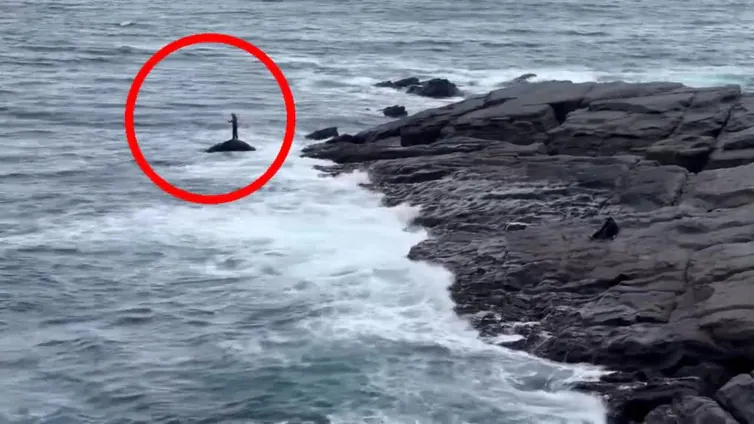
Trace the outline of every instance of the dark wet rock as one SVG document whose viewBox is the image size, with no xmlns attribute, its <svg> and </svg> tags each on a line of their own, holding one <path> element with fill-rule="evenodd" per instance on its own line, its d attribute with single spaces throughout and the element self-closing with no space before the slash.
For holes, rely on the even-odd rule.
<svg viewBox="0 0 754 424">
<path fill-rule="evenodd" d="M 679 378 L 689 378 L 696 379 L 700 382 L 702 389 L 700 394 L 704 396 L 710 397 L 732 377 L 732 372 L 721 365 L 709 362 L 699 364 L 684 366 L 674 373 L 674 377 Z"/>
<path fill-rule="evenodd" d="M 450 291 L 459 315 L 496 318 L 470 320 L 484 337 L 517 334 L 523 338 L 503 345 L 557 361 L 598 363 L 618 373 L 579 387 L 605 395 L 611 408 L 610 423 L 649 422 L 729 422 L 748 412 L 742 406 L 749 392 L 748 380 L 727 384 L 729 377 L 754 370 L 754 195 L 754 98 L 736 87 L 694 88 L 675 83 L 579 83 L 551 81 L 516 84 L 439 108 L 427 110 L 362 131 L 354 136 L 359 142 L 320 143 L 305 148 L 304 155 L 337 161 L 338 166 L 369 171 L 371 187 L 384 193 L 387 207 L 405 203 L 423 206 L 413 223 L 428 228 L 431 236 L 409 250 L 409 258 L 442 264 L 456 275 Z M 620 222 L 620 236 L 607 243 L 594 242 L 587 236 L 603 225 L 608 215 Z"/>
<path fill-rule="evenodd" d="M 644 420 L 644 424 L 681 424 L 680 417 L 676 413 L 672 406 L 668 404 L 659 406 L 646 415 Z"/>
<path fill-rule="evenodd" d="M 679 197 L 679 202 L 692 207 L 710 211 L 722 208 L 735 208 L 747 206 L 754 202 L 754 187 L 751 183 L 754 179 L 754 163 L 747 165 L 730 168 L 724 168 L 708 170 L 689 177 L 689 180 L 683 189 L 683 196 Z"/>
<path fill-rule="evenodd" d="M 575 388 L 580 391 L 588 391 L 601 394 L 605 397 L 610 408 L 609 415 L 609 421 L 618 423 L 631 422 L 642 422 L 655 410 L 671 403 L 675 400 L 688 395 L 694 395 L 699 391 L 698 382 L 691 380 L 657 378 L 645 375 L 641 372 L 623 375 L 630 375 L 629 382 L 624 379 L 616 380 L 609 378 L 603 378 L 602 382 L 580 383 Z"/>
<path fill-rule="evenodd" d="M 691 172 L 699 172 L 707 166 L 710 155 L 715 148 L 717 141 L 714 137 L 708 136 L 683 136 L 675 138 L 671 138 L 659 141 L 647 148 L 646 153 L 647 159 L 656 160 L 664 165 L 677 165 L 683 167 Z"/>
<path fill-rule="evenodd" d="M 588 108 L 573 111 L 561 125 L 549 132 L 549 147 L 552 153 L 559 154 L 586 155 L 590 156 L 599 155 L 605 156 L 617 154 L 640 154 L 648 147 L 656 142 L 669 137 L 680 123 L 683 117 L 684 110 L 690 103 L 693 95 L 689 93 L 665 94 L 627 98 L 598 100 L 589 104 Z"/>
<path fill-rule="evenodd" d="M 395 81 L 383 81 L 374 85 L 380 87 L 398 89 L 406 89 L 406 93 L 433 98 L 446 98 L 460 96 L 463 94 L 454 83 L 444 78 L 434 78 L 422 81 L 415 77 L 410 77 Z"/>
<path fill-rule="evenodd" d="M 461 92 L 455 84 L 446 79 L 440 78 L 434 78 L 429 80 L 423 81 L 418 85 L 413 85 L 408 87 L 407 93 L 425 97 L 436 98 L 444 98 L 461 96 Z"/>
<path fill-rule="evenodd" d="M 219 152 L 246 151 L 253 151 L 257 150 L 254 147 L 243 141 L 238 139 L 231 139 L 224 142 L 214 145 L 205 151 L 208 153 Z"/>
<path fill-rule="evenodd" d="M 683 396 L 669 404 L 660 406 L 651 411 L 644 420 L 644 424 L 738 424 L 720 405 L 711 399 L 697 396 Z"/>
<path fill-rule="evenodd" d="M 362 138 L 349 134 L 342 134 L 329 139 L 325 143 L 329 144 L 340 143 L 344 143 L 361 144 L 366 141 Z"/>
<path fill-rule="evenodd" d="M 393 88 L 395 89 L 406 88 L 411 86 L 420 84 L 420 80 L 416 77 L 410 77 L 406 78 L 395 81 L 383 81 L 374 85 L 377 87 Z"/>
<path fill-rule="evenodd" d="M 680 83 L 664 82 L 631 83 L 618 81 L 614 82 L 591 84 L 592 88 L 584 96 L 582 106 L 587 106 L 593 102 L 608 99 L 620 99 L 652 96 L 672 92 L 684 91 L 689 88 Z"/>
<path fill-rule="evenodd" d="M 463 115 L 447 126 L 443 130 L 445 134 L 462 135 L 493 140 L 507 141 L 519 144 L 529 144 L 533 142 L 547 142 L 547 131 L 558 126 L 558 122 L 553 108 L 547 104 L 530 105 L 514 99 L 498 105 L 482 109 Z"/>
<path fill-rule="evenodd" d="M 693 381 L 674 380 L 664 381 L 650 382 L 631 391 L 624 391 L 621 393 L 625 398 L 615 403 L 620 406 L 614 409 L 613 413 L 616 417 L 621 417 L 630 421 L 641 422 L 651 411 L 660 406 L 672 403 L 675 400 L 687 396 L 694 396 L 698 391 L 698 384 Z"/>
<path fill-rule="evenodd" d="M 754 95 L 748 94 L 741 97 L 740 102 L 734 105 L 731 111 L 726 124 L 718 139 L 718 149 L 711 155 L 709 168 L 717 168 L 732 167 L 748 164 L 754 162 Z"/>
<path fill-rule="evenodd" d="M 313 132 L 306 135 L 306 139 L 318 140 L 322 140 L 331 138 L 336 137 L 339 135 L 337 127 L 327 127 L 329 128 L 324 128 Z"/>
<path fill-rule="evenodd" d="M 732 416 L 740 422 L 744 424 L 754 424 L 754 378 L 749 374 L 740 374 L 732 379 L 719 390 L 715 396 L 718 402 L 729 411 Z"/>
<path fill-rule="evenodd" d="M 392 118 L 398 118 L 407 116 L 408 114 L 404 106 L 396 105 L 392 105 L 394 106 L 387 107 L 382 110 L 384 116 Z"/>
<path fill-rule="evenodd" d="M 620 229 L 618 225 L 612 217 L 608 217 L 600 229 L 589 237 L 593 240 L 613 240 L 619 233 Z"/>
<path fill-rule="evenodd" d="M 483 97 L 476 97 L 464 101 L 439 108 L 426 110 L 394 121 L 387 122 L 381 125 L 359 132 L 356 136 L 363 139 L 367 142 L 371 142 L 392 137 L 401 136 L 402 133 L 415 135 L 420 138 L 426 138 L 430 142 L 435 141 L 439 130 L 456 118 L 469 112 L 484 107 L 485 103 Z"/>
<path fill-rule="evenodd" d="M 416 157 L 439 156 L 445 157 L 450 154 L 462 154 L 487 148 L 490 141 L 464 137 L 458 137 L 448 138 L 429 146 L 416 145 L 409 148 L 402 147 L 399 138 L 395 137 L 363 145 L 349 142 L 317 144 L 305 147 L 302 152 L 309 157 L 332 160 L 337 163 L 343 163 L 364 162 L 378 160 Z M 543 145 L 517 146 L 502 142 L 498 146 L 499 154 L 522 155 L 542 154 L 544 150 Z M 401 174 L 400 169 L 395 172 Z"/>
<path fill-rule="evenodd" d="M 674 136 L 702 136 L 718 137 L 724 129 L 735 105 L 739 104 L 741 97 L 740 86 L 726 86 L 717 88 L 708 88 L 693 91 L 693 97 L 691 105 L 684 112 L 683 119 L 674 132 Z"/>
</svg>

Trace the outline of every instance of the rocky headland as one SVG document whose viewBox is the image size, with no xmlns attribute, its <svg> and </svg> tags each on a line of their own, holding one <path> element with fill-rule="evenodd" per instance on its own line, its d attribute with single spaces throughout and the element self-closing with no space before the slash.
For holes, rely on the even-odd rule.
<svg viewBox="0 0 754 424">
<path fill-rule="evenodd" d="M 405 202 L 423 207 L 416 223 L 430 230 L 431 237 L 408 251 L 409 258 L 440 263 L 457 276 L 450 290 L 459 314 L 469 319 L 482 335 L 516 334 L 521 339 L 503 345 L 561 362 L 597 364 L 615 372 L 598 381 L 580 384 L 577 389 L 604 394 L 609 406 L 611 423 L 754 423 L 754 139 L 754 95 L 743 93 L 740 87 L 693 88 L 677 83 L 579 83 L 553 81 L 517 84 L 445 106 L 416 113 L 355 134 L 344 134 L 305 148 L 304 155 L 336 162 L 324 169 L 333 174 L 361 168 L 370 173 L 370 188 L 383 192 L 388 206 Z M 621 229 L 614 239 L 590 238 L 610 216 Z"/>
</svg>

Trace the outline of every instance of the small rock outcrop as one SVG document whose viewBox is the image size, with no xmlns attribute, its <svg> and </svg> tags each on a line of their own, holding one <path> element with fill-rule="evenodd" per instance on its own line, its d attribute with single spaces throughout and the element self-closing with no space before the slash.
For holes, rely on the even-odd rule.
<svg viewBox="0 0 754 424">
<path fill-rule="evenodd" d="M 461 92 L 455 84 L 446 79 L 437 78 L 424 81 L 419 84 L 408 87 L 407 93 L 432 98 L 444 98 L 462 96 Z"/>
<path fill-rule="evenodd" d="M 337 127 L 327 127 L 310 133 L 305 136 L 307 139 L 316 140 L 323 140 L 335 137 L 339 135 Z"/>
<path fill-rule="evenodd" d="M 254 147 L 243 141 L 238 139 L 231 139 L 224 142 L 214 145 L 206 150 L 207 153 L 220 152 L 247 151 L 253 151 L 257 150 Z"/>
<path fill-rule="evenodd" d="M 393 106 L 387 107 L 382 110 L 384 116 L 392 118 L 398 118 L 407 116 L 408 114 L 404 106 L 395 105 Z"/>
<path fill-rule="evenodd" d="M 615 372 L 596 382 L 578 384 L 578 388 L 603 395 L 609 403 L 611 423 L 754 423 L 754 378 L 754 193 L 754 97 L 735 86 L 695 88 L 672 82 L 630 83 L 574 83 L 567 80 L 516 84 L 452 104 L 419 112 L 357 133 L 345 140 L 305 147 L 303 155 L 335 161 L 331 174 L 357 169 L 368 170 L 373 188 L 384 193 L 387 207 L 405 202 L 423 206 L 414 223 L 426 227 L 432 236 L 410 249 L 407 257 L 442 264 L 456 275 L 450 292 L 459 314 L 468 318 L 483 336 L 520 335 L 520 340 L 500 344 L 557 361 L 595 363 Z M 604 244 L 588 238 L 610 216 L 620 223 L 620 235 Z"/>
<path fill-rule="evenodd" d="M 589 237 L 593 240 L 613 240 L 619 233 L 620 229 L 619 227 L 612 217 L 608 217 L 602 227 Z"/>
</svg>

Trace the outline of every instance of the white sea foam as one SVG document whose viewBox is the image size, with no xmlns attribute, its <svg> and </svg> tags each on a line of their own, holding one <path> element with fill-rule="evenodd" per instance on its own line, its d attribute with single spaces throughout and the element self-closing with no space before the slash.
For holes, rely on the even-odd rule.
<svg viewBox="0 0 754 424">
<path fill-rule="evenodd" d="M 31 235 L 2 238 L 5 246 L 79 249 L 83 254 L 122 248 L 160 250 L 166 255 L 147 270 L 154 290 L 179 277 L 244 280 L 227 287 L 185 287 L 182 304 L 219 311 L 232 304 L 265 309 L 300 303 L 314 311 L 281 330 L 259 329 L 254 334 L 230 336 L 218 342 L 217 347 L 241 360 L 256 364 L 297 364 L 313 351 L 330 351 L 380 352 L 384 357 L 363 370 L 373 388 L 397 399 L 409 399 L 421 392 L 429 404 L 405 409 L 400 400 L 391 408 L 374 412 L 390 423 L 431 422 L 426 418 L 447 406 L 437 403 L 460 393 L 492 408 L 515 411 L 514 404 L 528 404 L 528 414 L 541 417 L 540 422 L 552 422 L 557 416 L 575 422 L 601 423 L 603 409 L 594 397 L 577 393 L 515 390 L 508 380 L 532 372 L 539 374 L 556 373 L 565 378 L 599 372 L 596 368 L 554 364 L 484 343 L 471 327 L 455 315 L 447 289 L 453 277 L 443 268 L 407 260 L 406 252 L 427 235 L 422 231 L 403 231 L 416 207 L 379 208 L 379 195 L 357 187 L 367 176 L 359 173 L 324 179 L 311 166 L 321 161 L 298 158 L 295 151 L 279 174 L 262 192 L 234 204 L 202 207 L 183 203 L 124 211 L 71 222 L 40 221 L 41 232 Z M 224 180 L 264 164 L 275 149 L 263 147 L 259 157 L 227 159 L 221 162 L 198 162 L 178 168 L 186 179 Z M 156 344 L 140 361 L 154 365 L 170 359 L 172 353 Z M 356 409 L 332 416 L 333 422 L 364 422 L 368 410 Z M 186 248 L 192 246 L 211 253 L 201 258 Z M 172 270 L 168 263 L 183 263 L 183 270 Z M 304 343 L 304 347 L 290 348 L 291 343 Z M 496 404 L 506 398 L 510 406 Z"/>
</svg>

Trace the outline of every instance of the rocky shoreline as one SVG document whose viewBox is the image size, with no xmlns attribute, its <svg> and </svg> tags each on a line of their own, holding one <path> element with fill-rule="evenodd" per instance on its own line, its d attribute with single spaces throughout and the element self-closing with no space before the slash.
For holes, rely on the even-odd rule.
<svg viewBox="0 0 754 424">
<path fill-rule="evenodd" d="M 408 257 L 446 265 L 457 277 L 450 290 L 459 314 L 469 319 L 482 335 L 517 334 L 521 339 L 504 345 L 556 361 L 593 363 L 617 371 L 594 383 L 583 383 L 577 388 L 602 394 L 608 401 L 611 423 L 754 423 L 754 136 L 754 94 L 741 93 L 741 87 L 692 88 L 676 83 L 581 83 L 552 81 L 516 84 L 443 107 L 427 110 L 354 134 L 346 134 L 304 148 L 304 155 L 336 162 L 325 170 L 332 174 L 362 168 L 370 174 L 371 188 L 383 192 L 388 206 L 405 202 L 423 207 L 415 223 L 428 228 L 432 237 L 409 250 Z M 620 232 L 612 241 L 589 238 L 610 216 L 619 224 Z"/>
</svg>

